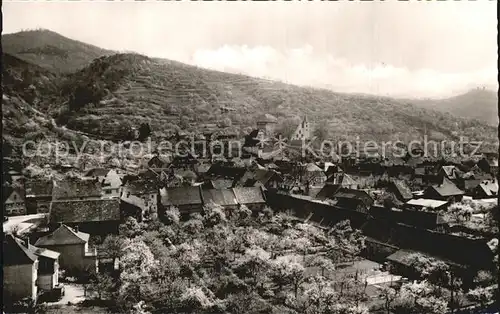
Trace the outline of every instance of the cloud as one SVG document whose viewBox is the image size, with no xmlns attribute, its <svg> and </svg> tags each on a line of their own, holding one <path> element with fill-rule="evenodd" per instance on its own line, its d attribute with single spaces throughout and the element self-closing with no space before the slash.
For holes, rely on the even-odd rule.
<svg viewBox="0 0 500 314">
<path fill-rule="evenodd" d="M 202 67 L 223 71 L 246 74 L 253 76 L 275 79 L 294 84 L 329 88 L 339 92 L 348 92 L 365 93 L 403 97 L 444 97 L 452 95 L 474 86 L 496 84 L 497 72 L 496 67 L 487 68 L 469 72 L 441 72 L 431 69 L 424 69 L 410 70 L 404 67 L 397 67 L 390 64 L 353 64 L 342 58 L 338 58 L 330 54 L 324 54 L 316 53 L 311 45 L 283 50 L 277 50 L 270 46 L 260 46 L 250 47 L 246 45 L 225 45 L 215 49 L 198 49 L 187 62 Z"/>
</svg>

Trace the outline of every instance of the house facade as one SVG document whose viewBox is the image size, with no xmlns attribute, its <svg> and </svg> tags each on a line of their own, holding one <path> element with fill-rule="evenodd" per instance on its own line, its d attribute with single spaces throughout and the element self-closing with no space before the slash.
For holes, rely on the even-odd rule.
<svg viewBox="0 0 500 314">
<path fill-rule="evenodd" d="M 60 253 L 59 260 L 59 264 L 62 269 L 81 272 L 97 272 L 98 266 L 97 254 L 95 250 L 89 250 L 88 242 L 90 237 L 90 235 L 71 228 L 67 225 L 61 224 L 59 228 L 47 235 L 40 238 L 36 241 L 35 246 L 48 249 Z"/>
<path fill-rule="evenodd" d="M 153 180 L 136 180 L 132 181 L 128 181 L 122 188 L 121 191 L 120 199 L 124 202 L 138 206 L 142 211 L 142 218 L 145 219 L 155 218 L 158 214 L 158 210 L 159 196 L 157 182 Z"/>
<path fill-rule="evenodd" d="M 3 266 L 3 295 L 4 301 L 8 300 L 12 302 L 23 299 L 28 298 L 36 303 L 38 292 L 38 288 L 36 284 L 38 273 L 38 257 L 26 247 L 20 243 L 20 241 L 11 235 L 5 235 L 3 242 Z"/>
<path fill-rule="evenodd" d="M 4 202 L 4 213 L 7 215 L 26 215 L 25 194 L 23 190 L 17 188 L 13 189 L 9 188 L 5 190 L 7 191 L 6 195 L 8 195 Z"/>
<path fill-rule="evenodd" d="M 53 196 L 53 181 L 51 180 L 46 181 L 38 180 L 30 180 L 25 183 L 26 205 L 28 214 L 48 213 Z"/>
</svg>

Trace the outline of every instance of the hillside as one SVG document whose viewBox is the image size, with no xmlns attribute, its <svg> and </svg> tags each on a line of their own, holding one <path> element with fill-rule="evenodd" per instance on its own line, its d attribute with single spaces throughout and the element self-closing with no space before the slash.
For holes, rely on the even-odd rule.
<svg viewBox="0 0 500 314">
<path fill-rule="evenodd" d="M 31 30 L 10 34 L 2 35 L 2 51 L 25 61 L 32 63 L 56 73 L 63 73 L 72 72 L 81 68 L 87 65 L 94 59 L 104 55 L 109 55 L 114 52 L 81 42 L 67 38 L 57 33 L 47 30 Z"/>
<path fill-rule="evenodd" d="M 497 126 L 499 121 L 498 118 L 498 96 L 497 92 L 489 89 L 476 88 L 471 90 L 464 94 L 445 99 L 433 100 L 424 100 L 414 101 L 415 104 L 424 108 L 430 108 L 445 112 L 452 112 L 454 115 L 467 118 L 472 118 L 480 120 L 492 125 Z"/>
<path fill-rule="evenodd" d="M 147 122 L 160 133 L 188 128 L 189 122 L 202 123 L 215 122 L 227 117 L 241 129 L 255 125 L 256 118 L 263 113 L 271 113 L 280 120 L 307 115 L 313 121 L 326 121 L 333 136 L 337 137 L 382 140 L 398 138 L 404 140 L 414 138 L 426 130 L 435 139 L 454 138 L 462 134 L 477 138 L 495 138 L 495 129 L 477 121 L 455 117 L 451 114 L 420 108 L 412 104 L 385 97 L 340 94 L 327 90 L 300 87 L 251 77 L 208 70 L 171 61 L 154 59 L 135 54 L 118 54 L 99 58 L 86 68 L 70 76 L 62 93 L 69 99 L 75 98 L 75 94 L 94 95 L 94 99 L 74 103 L 72 109 L 63 113 L 61 123 L 66 123 L 86 132 L 96 134 L 114 132 L 122 129 L 119 125 L 136 124 Z M 236 111 L 221 114 L 221 107 L 230 107 Z M 94 105 L 84 105 L 88 101 Z M 92 87 L 87 82 L 93 82 Z"/>
<path fill-rule="evenodd" d="M 328 127 L 329 138 L 336 139 L 384 141 L 398 139 L 405 141 L 421 137 L 426 130 L 431 139 L 456 139 L 463 134 L 474 140 L 484 140 L 491 144 L 497 143 L 496 129 L 477 120 L 460 118 L 448 113 L 422 108 L 406 101 L 383 97 L 334 93 L 330 90 L 302 87 L 241 75 L 213 71 L 163 59 L 155 59 L 135 54 L 122 54 L 106 55 L 108 51 L 69 39 L 49 31 L 37 31 L 6 35 L 2 37 L 7 46 L 19 52 L 14 55 L 4 55 L 4 72 L 11 76 L 5 83 L 7 96 L 15 98 L 50 117 L 54 117 L 59 125 L 86 133 L 95 138 L 121 140 L 128 129 L 146 122 L 151 126 L 154 136 L 163 137 L 180 130 L 199 131 L 199 124 L 231 121 L 228 131 L 247 131 L 263 113 L 269 113 L 277 117 L 280 124 L 307 116 L 310 120 Z M 18 53 L 36 47 L 53 46 L 54 42 L 65 51 L 64 57 L 42 58 L 37 54 Z M 93 56 L 99 56 L 86 66 L 72 73 L 59 74 L 46 68 L 62 66 L 63 72 L 78 68 Z M 35 99 L 25 94 L 26 84 L 20 77 L 24 74 L 30 81 L 37 93 Z M 27 38 L 40 34 L 35 44 L 27 42 Z M 22 124 L 10 123 L 13 130 Z M 17 135 L 23 130 L 15 130 Z M 30 55 L 32 60 L 25 62 Z"/>
</svg>

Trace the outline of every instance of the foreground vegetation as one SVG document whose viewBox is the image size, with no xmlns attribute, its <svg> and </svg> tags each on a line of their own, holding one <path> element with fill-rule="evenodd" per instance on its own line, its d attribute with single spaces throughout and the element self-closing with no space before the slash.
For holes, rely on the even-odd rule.
<svg viewBox="0 0 500 314">
<path fill-rule="evenodd" d="M 327 231 L 300 221 L 285 213 L 274 214 L 270 209 L 266 209 L 256 217 L 245 207 L 228 213 L 221 207 L 214 204 L 205 208 L 202 214 L 194 214 L 187 220 L 182 221 L 177 209 L 173 208 L 167 211 L 164 218 L 165 222 L 138 223 L 134 218 L 128 218 L 120 228 L 120 236 L 108 236 L 101 245 L 101 250 L 108 253 L 110 257 L 119 259 L 120 271 L 95 275 L 91 278 L 86 288 L 112 312 L 128 313 L 340 313 L 362 314 L 371 312 L 376 309 L 389 313 L 444 313 L 448 311 L 450 298 L 448 290 L 441 288 L 450 275 L 450 271 L 445 264 L 426 260 L 417 256 L 414 261 L 424 275 L 423 281 L 383 288 L 375 299 L 368 298 L 366 283 L 360 274 L 341 271 L 340 265 L 355 260 L 364 246 L 364 237 L 357 231 L 352 229 L 348 221 L 341 222 Z M 482 276 L 484 284 L 471 294 L 478 302 L 486 303 L 492 292 L 484 287 L 490 285 L 493 279 L 487 274 Z M 455 302 L 460 299 L 460 287 L 455 287 Z"/>
</svg>

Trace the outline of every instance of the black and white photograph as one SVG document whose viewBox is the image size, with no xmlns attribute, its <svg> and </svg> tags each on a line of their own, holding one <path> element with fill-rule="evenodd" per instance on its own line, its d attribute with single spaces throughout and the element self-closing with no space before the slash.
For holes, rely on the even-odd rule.
<svg viewBox="0 0 500 314">
<path fill-rule="evenodd" d="M 2 164 L 3 239 L 2 264 L 2 314 L 152 314 L 175 313 L 220 314 L 499 314 L 498 261 L 499 223 L 499 139 L 497 1 L 190 1 L 6 0 L 1 4 Z"/>
</svg>

